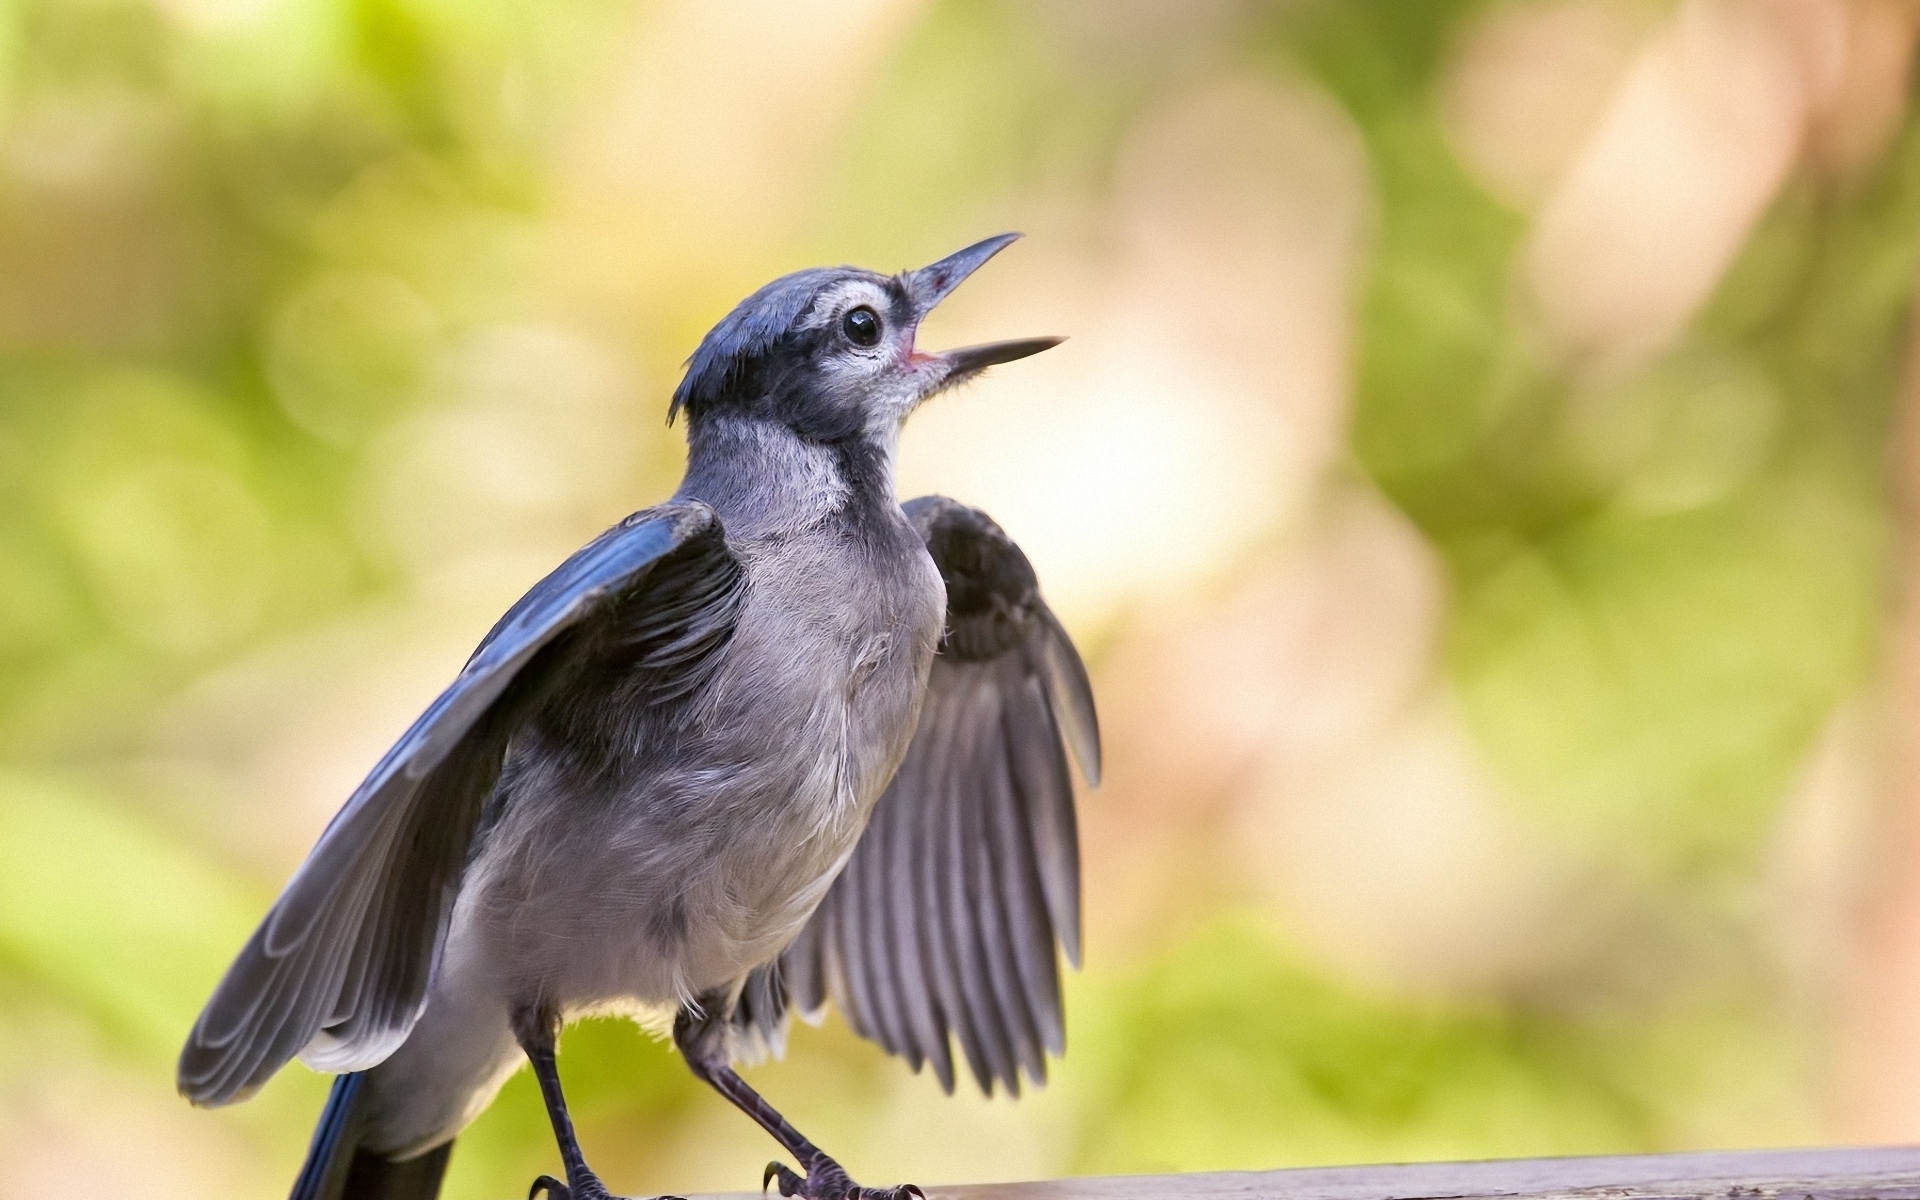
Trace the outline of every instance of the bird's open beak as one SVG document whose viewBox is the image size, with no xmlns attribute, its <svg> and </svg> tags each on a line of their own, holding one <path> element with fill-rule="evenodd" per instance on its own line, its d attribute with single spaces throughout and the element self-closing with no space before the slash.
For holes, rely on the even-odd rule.
<svg viewBox="0 0 1920 1200">
<path fill-rule="evenodd" d="M 953 375 L 971 374 L 991 366 L 1027 357 L 1058 345 L 1066 339 L 1059 337 L 1036 338 L 1007 340 L 964 347 L 944 352 L 937 356 L 949 363 Z"/>
<path fill-rule="evenodd" d="M 996 254 L 1021 236 L 1017 233 L 1006 233 L 979 242 L 925 267 L 905 273 L 904 278 L 914 303 L 916 319 L 923 318 L 963 281 Z M 1063 339 L 1056 336 L 1002 341 L 965 347 L 930 356 L 943 362 L 948 369 L 940 386 L 957 382 L 991 366 L 1023 358 L 1058 345 Z"/>
<path fill-rule="evenodd" d="M 905 272 L 904 277 L 914 304 L 916 318 L 922 318 L 942 301 L 966 279 L 1002 249 L 1019 239 L 1019 233 L 1006 233 L 979 242 L 920 269 Z"/>
</svg>

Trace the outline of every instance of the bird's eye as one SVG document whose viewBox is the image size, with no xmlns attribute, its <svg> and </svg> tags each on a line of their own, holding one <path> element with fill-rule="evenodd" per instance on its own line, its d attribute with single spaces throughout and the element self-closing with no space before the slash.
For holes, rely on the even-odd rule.
<svg viewBox="0 0 1920 1200">
<path fill-rule="evenodd" d="M 879 341 L 881 329 L 880 319 L 872 308 L 862 305 L 849 310 L 842 319 L 843 330 L 848 339 L 859 347 L 871 347 Z"/>
</svg>

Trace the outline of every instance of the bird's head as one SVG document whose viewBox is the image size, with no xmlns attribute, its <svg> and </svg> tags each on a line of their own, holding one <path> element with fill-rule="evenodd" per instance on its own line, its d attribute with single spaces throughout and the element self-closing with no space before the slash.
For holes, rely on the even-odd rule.
<svg viewBox="0 0 1920 1200">
<path fill-rule="evenodd" d="M 808 269 L 784 276 L 750 295 L 709 332 L 688 363 L 669 412 L 669 421 L 684 411 L 693 427 L 723 414 L 779 422 L 810 443 L 837 443 L 856 438 L 891 438 L 904 418 L 923 400 L 994 365 L 1025 357 L 1058 344 L 1059 338 L 1036 338 L 982 344 L 938 353 L 923 353 L 914 344 L 919 322 L 969 275 L 1020 235 L 1004 234 L 980 242 L 925 267 L 890 276 L 850 267 Z"/>
</svg>

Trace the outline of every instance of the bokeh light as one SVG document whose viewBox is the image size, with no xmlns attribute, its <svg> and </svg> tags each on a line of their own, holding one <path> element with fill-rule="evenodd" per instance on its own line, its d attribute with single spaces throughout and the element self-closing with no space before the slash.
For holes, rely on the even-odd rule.
<svg viewBox="0 0 1920 1200">
<path fill-rule="evenodd" d="M 680 363 L 715 319 L 774 274 L 825 261 L 904 269 L 1006 228 L 1028 234 L 929 321 L 926 344 L 1056 333 L 1069 341 L 929 405 L 905 435 L 902 491 L 943 491 L 989 510 L 1022 543 L 1091 662 L 1108 744 L 1107 785 L 1084 798 L 1088 966 L 1069 983 L 1070 1050 L 1047 1089 L 1016 1102 L 945 1096 L 831 1019 L 751 1078 L 865 1181 L 935 1184 L 1064 1174 L 1920 1139 L 1920 681 L 1912 301 L 1920 240 L 1920 124 L 1912 109 L 1913 0 L 846 0 L 805 6 L 750 0 L 0 0 L 0 1162 L 0 1200 L 37 1194 L 84 1163 L 89 1188 L 165 1198 L 274 1195 L 294 1175 L 326 1082 L 296 1065 L 245 1106 L 197 1113 L 172 1093 L 172 1057 L 227 960 L 341 800 L 513 599 L 581 541 L 675 485 L 683 443 L 663 418 Z M 590 1154 L 621 1192 L 750 1189 L 772 1145 L 631 1025 L 592 1020 L 567 1034 L 561 1062 Z M 535 1089 L 522 1076 L 459 1142 L 448 1197 L 515 1195 L 556 1160 Z"/>
</svg>

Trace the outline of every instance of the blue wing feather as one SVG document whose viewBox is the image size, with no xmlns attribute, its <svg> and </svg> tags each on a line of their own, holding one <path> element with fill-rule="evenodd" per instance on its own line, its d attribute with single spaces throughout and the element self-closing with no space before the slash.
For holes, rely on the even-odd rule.
<svg viewBox="0 0 1920 1200">
<path fill-rule="evenodd" d="M 247 1096 L 297 1053 L 318 1069 L 356 1072 L 379 1062 L 403 1041 L 420 1010 L 482 806 L 494 783 L 511 729 L 536 689 L 527 667 L 566 633 L 607 611 L 613 602 L 643 597 L 654 566 L 675 553 L 700 553 L 702 570 L 738 573 L 716 516 L 705 505 L 684 503 L 643 510 L 582 548 L 526 593 L 493 627 L 457 677 L 398 740 L 336 815 L 210 999 L 181 1053 L 179 1089 L 198 1104 L 222 1104 Z"/>
</svg>

